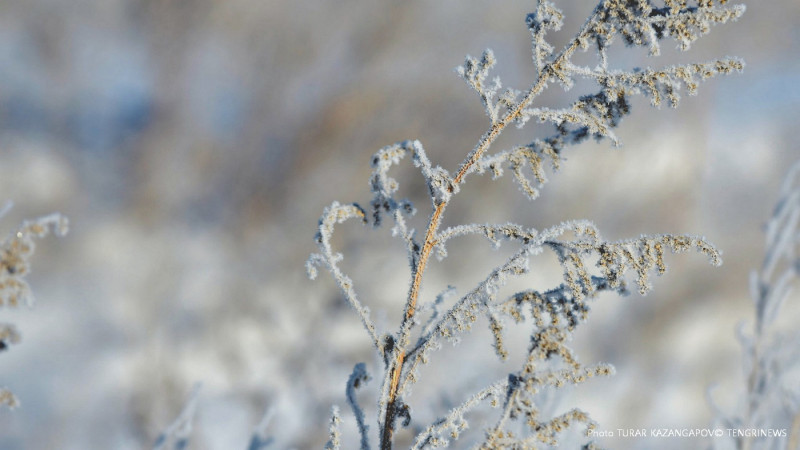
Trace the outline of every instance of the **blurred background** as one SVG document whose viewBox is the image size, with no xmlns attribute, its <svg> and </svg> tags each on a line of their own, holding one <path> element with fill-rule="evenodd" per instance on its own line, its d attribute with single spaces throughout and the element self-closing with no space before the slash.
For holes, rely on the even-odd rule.
<svg viewBox="0 0 800 450">
<path fill-rule="evenodd" d="M 29 279 L 37 299 L 34 308 L 2 311 L 22 331 L 23 343 L 3 355 L 0 383 L 16 393 L 23 405 L 13 412 L 0 411 L 0 449 L 147 449 L 178 414 L 195 383 L 202 382 L 191 449 L 246 448 L 251 432 L 267 409 L 274 415 L 268 430 L 276 448 L 320 448 L 326 440 L 330 405 L 345 406 L 344 385 L 355 362 L 365 361 L 373 373 L 380 369 L 365 333 L 326 273 L 312 283 L 303 268 L 322 209 L 333 201 L 368 203 L 369 157 L 382 146 L 404 139 L 420 139 L 434 163 L 454 171 L 488 124 L 478 99 L 452 71 L 467 55 L 493 48 L 504 85 L 524 89 L 532 80 L 529 39 L 524 20 L 534 2 L 510 1 L 224 0 L 13 0 L 0 3 L 0 200 L 16 204 L 0 223 L 4 235 L 24 220 L 57 211 L 70 217 L 70 235 L 40 242 Z M 784 172 L 800 155 L 795 133 L 800 106 L 800 2 L 752 2 L 741 21 L 719 27 L 682 55 L 664 42 L 664 58 L 648 59 L 642 51 L 621 49 L 613 54 L 613 67 L 655 66 L 735 55 L 748 62 L 744 73 L 710 80 L 676 109 L 655 110 L 640 98 L 618 131 L 623 147 L 591 142 L 571 149 L 537 201 L 529 203 L 510 178 L 473 177 L 449 209 L 446 224 L 511 220 L 541 229 L 567 219 L 591 218 L 609 240 L 668 232 L 703 235 L 723 250 L 724 266 L 714 269 L 698 254 L 667 257 L 670 270 L 647 297 L 600 296 L 587 325 L 577 331 L 573 344 L 582 362 L 606 361 L 617 366 L 617 375 L 564 393 L 556 410 L 579 405 L 600 422 L 600 429 L 708 426 L 713 415 L 704 395 L 713 382 L 720 403 L 734 409 L 743 389 L 742 359 L 733 331 L 738 322 L 753 318 L 746 277 L 763 257 L 762 226 L 770 215 Z M 402 247 L 385 229 L 371 230 L 349 223 L 334 242 L 345 255 L 344 265 L 382 329 L 395 329 L 410 278 Z M 483 321 L 461 346 L 439 351 L 411 400 L 416 420 L 430 420 L 475 389 L 518 368 L 519 360 L 497 363 Z M 463 292 L 508 254 L 467 238 L 442 264 L 434 263 L 422 294 L 430 298 L 449 283 Z M 421 228 L 430 212 L 421 178 L 407 160 L 393 173 L 420 211 L 413 224 Z M 594 1 L 558 1 L 567 17 L 564 29 L 552 37 L 559 47 L 584 22 Z M 619 448 L 670 448 L 702 445 L 702 440 L 602 439 L 601 445 Z M 590 87 L 580 84 L 568 94 L 555 85 L 540 99 L 550 106 L 564 105 Z M 545 255 L 533 278 L 541 289 L 559 282 L 553 263 Z M 499 151 L 549 129 L 510 130 L 494 147 Z M 353 437 L 354 421 L 348 410 L 344 417 L 345 437 Z M 517 354 L 526 347 L 525 329 L 519 329 Z M 361 403 L 373 407 L 375 395 L 365 391 Z M 380 376 L 368 388 L 378 390 Z"/>
</svg>

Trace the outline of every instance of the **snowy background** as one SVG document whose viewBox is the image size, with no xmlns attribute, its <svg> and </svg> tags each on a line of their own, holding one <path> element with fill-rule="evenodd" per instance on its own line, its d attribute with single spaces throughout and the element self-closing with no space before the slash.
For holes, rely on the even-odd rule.
<svg viewBox="0 0 800 450">
<path fill-rule="evenodd" d="M 0 4 L 0 201 L 12 200 L 16 207 L 0 221 L 0 231 L 11 232 L 21 220 L 59 211 L 71 218 L 70 235 L 40 242 L 30 279 L 37 301 L 34 308 L 2 312 L 22 333 L 22 344 L 3 354 L 0 381 L 20 397 L 21 409 L 0 412 L 0 449 L 147 448 L 175 417 L 196 382 L 202 382 L 192 449 L 246 448 L 251 431 L 268 407 L 275 413 L 269 429 L 277 448 L 320 448 L 325 441 L 330 405 L 344 405 L 344 384 L 356 361 L 378 369 L 366 335 L 327 275 L 309 282 L 303 267 L 321 210 L 332 201 L 367 201 L 370 156 L 380 147 L 403 139 L 420 138 L 433 162 L 453 171 L 488 124 L 477 97 L 452 72 L 466 55 L 494 49 L 503 83 L 523 90 L 531 80 L 529 36 L 523 22 L 532 2 L 498 1 L 237 0 L 157 1 L 147 0 L 12 0 Z M 734 406 L 742 385 L 741 358 L 733 327 L 752 316 L 746 276 L 762 259 L 762 226 L 771 212 L 782 175 L 800 155 L 796 130 L 800 105 L 800 2 L 752 2 L 741 21 L 716 28 L 688 52 L 649 60 L 639 51 L 620 51 L 611 65 L 624 68 L 736 55 L 748 62 L 744 73 L 711 80 L 674 110 L 655 110 L 639 99 L 618 132 L 624 147 L 592 143 L 573 148 L 538 200 L 530 204 L 509 179 L 473 178 L 448 211 L 448 224 L 512 220 L 539 228 L 572 218 L 592 218 L 608 240 L 665 232 L 702 234 L 723 250 L 724 266 L 714 269 L 698 254 L 669 257 L 670 270 L 646 298 L 602 296 L 573 343 L 582 362 L 612 362 L 619 374 L 564 393 L 564 406 L 580 405 L 600 422 L 600 428 L 705 427 L 712 421 L 705 390 L 715 382 L 720 403 Z M 367 231 L 351 224 L 337 241 L 361 296 L 386 326 L 397 323 L 409 280 L 403 251 L 385 230 Z M 497 363 L 481 324 L 474 338 L 438 353 L 411 400 L 420 421 L 517 366 Z M 432 267 L 423 295 L 431 296 L 448 283 L 467 291 L 471 281 L 503 259 L 483 242 L 467 240 L 445 263 Z M 408 196 L 417 201 L 419 225 L 429 214 L 420 178 L 409 165 L 395 172 Z M 585 21 L 593 1 L 559 1 L 567 17 L 561 43 Z M 497 151 L 527 138 L 531 132 L 511 132 L 497 143 Z M 569 98 L 555 85 L 541 100 L 564 105 Z M 700 445 L 692 440 L 647 442 L 648 448 Z M 641 449 L 642 441 L 609 439 L 601 445 Z M 348 412 L 344 428 L 352 430 L 354 422 Z"/>
</svg>

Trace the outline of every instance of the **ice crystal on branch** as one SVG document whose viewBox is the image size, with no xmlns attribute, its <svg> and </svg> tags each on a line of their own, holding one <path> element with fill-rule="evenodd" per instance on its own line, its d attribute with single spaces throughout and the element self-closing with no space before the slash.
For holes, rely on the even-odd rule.
<svg viewBox="0 0 800 450">
<path fill-rule="evenodd" d="M 650 0 L 606 0 L 600 12 L 600 19 L 593 30 L 593 38 L 601 52 L 612 42 L 614 36 L 619 34 L 627 45 L 648 47 L 651 55 L 656 56 L 660 53 L 659 41 L 669 36 L 678 41 L 680 50 L 689 50 L 692 43 L 709 32 L 712 25 L 721 24 L 739 18 L 745 11 L 743 4 L 732 7 L 722 7 L 728 0 L 700 0 L 696 6 L 689 7 L 686 1 L 666 0 L 664 7 L 656 7 Z"/>
<path fill-rule="evenodd" d="M 612 69 L 607 49 L 616 42 L 647 48 L 653 57 L 659 54 L 661 40 L 674 39 L 682 51 L 711 30 L 711 26 L 737 19 L 745 11 L 743 6 L 726 6 L 724 1 L 701 0 L 693 6 L 681 0 L 667 0 L 660 5 L 648 0 L 602 0 L 560 52 L 547 35 L 563 26 L 563 15 L 553 2 L 540 0 L 525 20 L 531 35 L 534 78 L 526 91 L 506 87 L 490 72 L 497 62 L 493 51 L 485 50 L 480 58 L 468 57 L 456 72 L 478 96 L 489 119 L 489 126 L 455 173 L 433 165 L 419 141 L 408 140 L 382 148 L 372 157 L 371 200 L 368 212 L 356 204 L 334 203 L 323 212 L 316 240 L 320 250 L 308 259 L 309 274 L 314 278 L 317 267 L 327 267 L 348 302 L 356 309 L 384 365 L 378 399 L 377 436 L 370 435 L 354 392 L 369 379 L 365 364 L 357 364 L 347 386 L 347 396 L 356 417 L 363 450 L 376 437 L 381 450 L 392 448 L 396 429 L 412 425 L 417 432 L 413 449 L 442 447 L 462 438 L 469 427 L 469 414 L 484 401 L 500 409 L 498 421 L 474 439 L 478 449 L 527 448 L 558 445 L 562 431 L 579 424 L 587 433 L 596 425 L 586 413 L 576 408 L 554 417 L 543 417 L 536 395 L 544 390 L 582 383 L 595 376 L 611 375 L 613 368 L 609 364 L 581 365 L 567 345 L 575 328 L 588 318 L 592 299 L 604 291 L 627 294 L 626 278 L 633 278 L 641 295 L 651 291 L 651 276 L 666 273 L 665 254 L 695 250 L 706 255 L 713 266 L 721 263 L 719 252 L 704 239 L 688 235 L 645 236 L 615 242 L 603 240 L 598 229 L 589 221 L 571 221 L 540 230 L 513 223 L 485 224 L 459 224 L 441 230 L 446 207 L 459 192 L 468 175 L 489 173 L 496 179 L 509 170 L 525 195 L 534 200 L 547 180 L 546 166 L 558 169 L 566 148 L 592 138 L 620 144 L 614 130 L 631 111 L 631 98 L 637 94 L 648 98 L 653 106 L 677 106 L 682 91 L 694 96 L 701 81 L 743 69 L 743 62 L 734 58 L 658 68 Z M 411 415 L 411 386 L 420 381 L 420 369 L 446 341 L 456 343 L 482 318 L 488 323 L 498 358 L 507 359 L 509 352 L 505 339 L 507 323 L 530 328 L 530 343 L 524 365 L 472 395 L 428 426 L 413 423 Z M 378 228 L 386 219 L 393 221 L 392 236 L 404 241 L 410 266 L 410 282 L 402 318 L 395 331 L 377 331 L 365 306 L 357 299 L 352 282 L 337 266 L 342 256 L 331 249 L 330 240 L 334 225 L 355 217 Z M 517 246 L 510 258 L 460 294 L 453 286 L 433 299 L 421 297 L 421 288 L 432 253 L 443 260 L 457 238 L 470 235 L 484 236 L 495 248 L 504 243 Z M 419 233 L 405 220 L 417 211 L 409 200 L 396 197 L 401 187 L 388 173 L 407 156 L 421 173 L 428 189 L 431 210 L 427 227 Z M 534 257 L 546 252 L 554 254 L 563 271 L 562 283 L 542 289 L 527 289 L 507 296 L 502 293 L 509 280 L 529 273 Z M 511 124 L 521 128 L 532 120 L 553 125 L 553 134 L 491 153 L 493 142 Z M 556 108 L 540 104 L 539 97 L 553 82 L 571 90 L 579 77 L 593 81 L 597 87 L 566 107 Z M 594 67 L 577 65 L 572 59 L 577 51 L 596 51 L 599 63 Z M 339 448 L 339 410 L 334 411 L 328 448 Z M 445 298 L 455 297 L 445 308 Z"/>
<path fill-rule="evenodd" d="M 548 30 L 558 31 L 563 25 L 563 14 L 552 3 L 545 1 L 539 1 L 537 10 L 526 17 L 526 23 L 531 33 L 532 39 L 533 55 L 533 61 L 537 70 L 537 74 L 541 76 L 544 65 L 544 61 L 552 57 L 555 47 L 549 44 L 544 38 Z"/>
</svg>

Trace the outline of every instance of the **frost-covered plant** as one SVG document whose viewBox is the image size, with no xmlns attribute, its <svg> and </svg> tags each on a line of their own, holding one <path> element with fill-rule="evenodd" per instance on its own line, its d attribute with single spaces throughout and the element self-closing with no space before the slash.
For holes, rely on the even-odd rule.
<svg viewBox="0 0 800 450">
<path fill-rule="evenodd" d="M 800 281 L 800 161 L 791 168 L 785 179 L 773 214 L 766 227 L 765 255 L 760 269 L 752 271 L 750 279 L 750 293 L 755 309 L 755 318 L 752 330 L 748 330 L 743 322 L 736 331 L 743 350 L 743 367 L 746 378 L 745 394 L 738 413 L 727 415 L 712 401 L 718 425 L 731 429 L 746 430 L 775 431 L 774 435 L 764 436 L 751 434 L 730 436 L 737 449 L 797 448 L 800 443 L 800 345 L 800 336 L 795 327 L 791 331 L 781 328 L 778 320 L 788 299 L 798 300 L 794 289 Z M 725 439 L 718 439 L 714 444 L 722 446 Z"/>
<path fill-rule="evenodd" d="M 58 214 L 52 214 L 35 220 L 24 222 L 17 231 L 7 237 L 0 245 L 0 306 L 11 308 L 19 307 L 24 301 L 30 307 L 34 301 L 28 284 L 25 279 L 30 269 L 30 259 L 35 249 L 35 239 L 42 238 L 48 235 L 51 231 L 61 237 L 67 232 L 68 223 L 66 218 Z M 20 339 L 20 333 L 12 323 L 0 323 L 0 351 L 6 350 L 12 345 L 19 343 Z M 13 408 L 19 405 L 19 401 L 10 390 L 0 387 L 0 404 Z M 6 212 L 8 205 L 0 215 L 1 217 Z"/>
<path fill-rule="evenodd" d="M 479 96 L 491 124 L 454 174 L 431 163 L 420 141 L 405 141 L 380 149 L 372 158 L 373 172 L 370 181 L 373 197 L 368 207 L 334 202 L 323 211 L 316 239 L 319 249 L 307 262 L 308 275 L 314 279 L 320 266 L 328 270 L 358 315 L 384 365 L 378 405 L 377 438 L 380 449 L 391 449 L 398 426 L 409 426 L 412 421 L 408 398 L 410 386 L 419 380 L 418 368 L 429 360 L 444 340 L 456 342 L 481 315 L 488 319 L 498 357 L 507 358 L 504 334 L 506 319 L 531 326 L 527 356 L 521 368 L 471 396 L 430 425 L 417 425 L 414 449 L 447 446 L 467 428 L 467 414 L 485 400 L 500 410 L 498 420 L 486 430 L 479 448 L 526 448 L 557 444 L 561 430 L 579 423 L 589 432 L 595 424 L 586 413 L 576 408 L 555 417 L 544 417 L 534 397 L 541 389 L 580 383 L 592 377 L 610 374 L 614 369 L 608 364 L 581 366 L 567 345 L 574 329 L 588 317 L 590 299 L 602 291 L 626 292 L 625 275 L 632 272 L 642 295 L 651 290 L 650 275 L 665 273 L 664 253 L 697 250 L 707 255 L 713 265 L 721 264 L 719 253 L 702 237 L 666 235 L 648 236 L 616 242 L 605 241 L 590 221 L 571 221 L 538 231 L 518 224 L 467 224 L 441 229 L 445 209 L 470 175 L 490 173 L 497 179 L 509 169 L 527 197 L 535 199 L 546 180 L 544 169 L 547 161 L 557 170 L 564 148 L 592 138 L 620 143 L 613 130 L 630 111 L 630 97 L 641 93 L 655 106 L 677 106 L 681 89 L 694 96 L 699 83 L 713 76 L 741 70 L 744 63 L 734 58 L 653 69 L 641 68 L 626 71 L 609 68 L 608 48 L 618 39 L 630 46 L 647 47 L 651 56 L 659 55 L 660 41 L 672 37 L 683 51 L 715 25 L 736 19 L 745 11 L 743 6 L 725 7 L 725 1 L 702 0 L 691 6 L 680 0 L 667 0 L 660 6 L 649 0 L 602 0 L 575 36 L 559 52 L 546 39 L 548 32 L 562 28 L 562 13 L 551 2 L 540 0 L 526 21 L 532 37 L 535 78 L 528 90 L 503 89 L 499 78 L 488 77 L 496 61 L 491 49 L 478 58 L 468 57 L 457 73 Z M 341 255 L 330 246 L 334 227 L 352 218 L 377 228 L 386 220 L 392 221 L 392 234 L 405 244 L 412 277 L 401 322 L 394 332 L 378 330 L 350 279 L 340 268 Z M 432 254 L 445 259 L 450 241 L 464 235 L 482 235 L 497 247 L 506 240 L 519 246 L 513 256 L 444 308 L 446 298 L 456 296 L 453 288 L 431 300 L 419 298 L 425 270 Z M 417 211 L 409 200 L 397 198 L 398 182 L 389 176 L 389 170 L 407 156 L 422 173 L 429 189 L 432 213 L 421 237 L 406 221 Z M 530 257 L 552 250 L 563 269 L 563 284 L 547 289 L 530 289 L 502 298 L 499 290 L 512 278 L 528 273 Z M 553 135 L 491 154 L 491 146 L 508 125 L 524 126 L 530 119 L 555 125 Z M 550 108 L 536 104 L 537 97 L 553 82 L 569 90 L 577 77 L 595 81 L 600 88 L 564 108 Z M 353 393 L 369 379 L 364 363 L 357 364 L 347 386 L 347 398 L 357 420 L 362 449 L 370 448 L 370 426 Z M 340 448 L 339 409 L 334 409 L 328 448 Z M 594 67 L 575 64 L 573 57 L 578 51 L 596 51 L 599 60 Z M 514 422 L 528 424 L 526 433 L 517 433 Z"/>
</svg>

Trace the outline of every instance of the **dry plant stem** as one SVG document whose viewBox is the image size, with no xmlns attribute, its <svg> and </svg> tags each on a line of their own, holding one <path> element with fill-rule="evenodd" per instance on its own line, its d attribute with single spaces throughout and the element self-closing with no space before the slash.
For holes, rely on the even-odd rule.
<svg viewBox="0 0 800 450">
<path fill-rule="evenodd" d="M 410 332 L 410 324 L 414 316 L 423 276 L 427 263 L 433 249 L 443 214 L 449 201 L 445 200 L 436 205 L 425 234 L 425 238 L 415 270 L 406 305 L 401 329 L 404 335 L 400 339 L 400 344 L 388 373 L 391 378 L 386 414 L 383 423 L 383 434 L 381 438 L 381 450 L 388 450 L 392 449 L 395 411 L 399 382 L 406 356 L 405 346 Z M 561 53 L 554 61 L 543 68 L 537 80 L 517 106 L 491 127 L 481 138 L 477 146 L 467 157 L 453 180 L 454 186 L 459 186 L 470 169 L 488 149 L 503 130 L 520 115 L 523 110 L 543 91 L 550 79 L 578 48 L 580 39 L 587 31 L 596 18 L 600 5 L 598 5 L 577 36 Z"/>
</svg>

